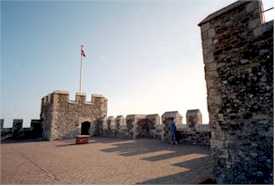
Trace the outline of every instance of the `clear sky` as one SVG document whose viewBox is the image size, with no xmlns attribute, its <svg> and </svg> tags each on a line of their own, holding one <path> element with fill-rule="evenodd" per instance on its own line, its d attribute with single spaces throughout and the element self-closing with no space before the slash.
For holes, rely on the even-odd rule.
<svg viewBox="0 0 275 186">
<path fill-rule="evenodd" d="M 209 14 L 235 1 L 235 0 L 192 0 L 187 1 L 177 0 L 93 0 L 89 1 L 1 1 L 1 108 L 1 118 L 5 119 L 5 127 L 11 126 L 11 118 L 24 118 L 24 126 L 28 126 L 31 118 L 39 118 L 41 97 L 55 90 L 68 90 L 72 100 L 79 85 L 80 44 L 84 44 L 87 56 L 84 63 L 84 89 L 90 101 L 90 93 L 99 93 L 105 95 L 108 99 L 108 115 L 146 114 L 157 113 L 162 114 L 166 111 L 178 110 L 184 117 L 187 109 L 200 109 L 203 115 L 203 122 L 208 123 L 207 106 L 200 33 L 200 28 L 196 25 Z M 264 0 L 265 9 L 272 6 L 272 0 Z"/>
</svg>

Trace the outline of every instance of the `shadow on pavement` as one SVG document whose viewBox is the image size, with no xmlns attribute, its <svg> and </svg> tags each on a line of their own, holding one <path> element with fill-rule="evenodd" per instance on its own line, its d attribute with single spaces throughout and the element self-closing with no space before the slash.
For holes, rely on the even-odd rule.
<svg viewBox="0 0 275 186">
<path fill-rule="evenodd" d="M 47 140 L 41 139 L 6 139 L 2 141 L 1 140 L 1 144 L 5 144 L 18 143 L 29 143 L 44 142 L 48 142 Z"/>
<path fill-rule="evenodd" d="M 134 141 L 131 139 L 126 139 L 111 137 L 92 137 L 90 138 L 96 142 L 101 143 L 105 143 L 103 144 L 108 143 L 114 143 L 119 142 Z"/>
<path fill-rule="evenodd" d="M 161 177 L 156 178 L 137 183 L 138 184 L 148 185 L 153 184 L 175 185 L 176 184 L 216 184 L 216 183 L 213 178 L 211 170 L 211 162 L 209 161 L 209 157 L 207 156 L 208 157 L 203 157 L 183 162 L 178 164 L 173 164 L 176 166 L 180 166 L 188 170 L 186 172 L 186 170 L 179 173 Z"/>
<path fill-rule="evenodd" d="M 151 139 L 137 139 L 139 140 L 134 140 L 128 141 L 124 140 L 125 143 L 115 143 L 111 145 L 115 147 L 113 147 L 104 149 L 102 149 L 103 152 L 107 152 L 111 153 L 116 152 L 121 155 L 124 156 L 129 156 L 142 155 L 147 153 L 151 153 L 161 151 L 170 151 L 169 153 L 158 155 L 153 156 L 144 158 L 144 160 L 153 161 L 157 161 L 172 158 L 179 156 L 190 154 L 204 154 L 208 155 L 209 153 L 209 147 L 194 145 L 174 145 L 166 144 L 157 140 Z M 101 142 L 96 140 L 95 140 L 97 142 Z"/>
<path fill-rule="evenodd" d="M 112 153 L 117 153 L 122 156 L 127 156 L 146 155 L 146 157 L 141 156 L 141 160 L 156 162 L 159 161 L 168 160 L 170 165 L 183 168 L 182 172 L 175 174 L 152 179 L 141 182 L 136 184 L 196 184 L 203 183 L 207 184 L 209 182 L 206 180 L 211 180 L 212 178 L 211 166 L 212 164 L 209 157 L 209 147 L 197 145 L 186 145 L 182 144 L 178 145 L 173 145 L 167 144 L 157 140 L 149 139 L 139 139 L 135 140 L 121 140 L 126 143 L 114 143 L 110 145 L 114 147 L 110 147 L 102 150 L 103 152 Z M 179 159 L 174 159 L 170 164 L 170 158 L 177 158 Z M 181 161 L 177 163 L 173 163 L 174 160 Z M 155 153 L 151 155 L 149 153 Z M 97 142 L 101 142 L 99 141 L 95 140 Z"/>
</svg>

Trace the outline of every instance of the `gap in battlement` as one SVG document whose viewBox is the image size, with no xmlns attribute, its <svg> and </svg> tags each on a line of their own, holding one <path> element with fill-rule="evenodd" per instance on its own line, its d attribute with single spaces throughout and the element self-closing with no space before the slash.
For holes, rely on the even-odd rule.
<svg viewBox="0 0 275 186">
<path fill-rule="evenodd" d="M 68 102 L 71 103 L 76 103 L 76 94 L 77 96 L 78 92 L 69 92 L 69 98 Z M 81 93 L 84 95 L 85 95 L 85 103 L 88 104 L 92 104 L 92 97 L 91 99 L 92 93 L 87 93 L 89 94 L 85 93 Z"/>
<path fill-rule="evenodd" d="M 69 100 L 71 101 L 75 101 L 75 93 L 71 93 L 70 91 L 69 96 Z"/>
</svg>

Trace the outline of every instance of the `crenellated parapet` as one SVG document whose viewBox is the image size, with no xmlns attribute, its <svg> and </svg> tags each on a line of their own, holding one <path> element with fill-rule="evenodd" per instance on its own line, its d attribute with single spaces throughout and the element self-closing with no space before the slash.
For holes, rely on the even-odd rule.
<svg viewBox="0 0 275 186">
<path fill-rule="evenodd" d="M 3 129 L 4 125 L 4 119 L 0 119 L 0 129 Z"/>
<path fill-rule="evenodd" d="M 134 139 L 137 137 L 137 132 L 136 134 L 137 126 L 138 121 L 139 121 L 146 118 L 146 115 L 142 114 L 130 114 L 132 115 L 127 115 L 126 118 L 126 125 L 130 136 Z"/>
<path fill-rule="evenodd" d="M 202 115 L 199 109 L 193 109 L 191 110 L 187 110 L 186 115 L 186 122 L 187 126 L 191 128 L 195 128 L 197 126 L 202 124 Z"/>
<path fill-rule="evenodd" d="M 182 124 L 182 118 L 183 118 L 181 114 L 177 111 L 167 111 L 169 112 L 165 112 L 161 117 L 162 121 L 162 124 L 168 124 L 168 120 L 171 119 L 173 119 L 177 126 L 178 125 Z"/>
<path fill-rule="evenodd" d="M 153 125 L 160 125 L 161 123 L 159 114 L 150 114 L 146 115 L 146 118 L 152 122 L 153 123 L 155 124 Z"/>
<path fill-rule="evenodd" d="M 23 127 L 23 119 L 14 119 L 13 121 L 12 128 L 12 132 L 13 136 L 18 136 L 18 134 L 22 131 Z"/>
<path fill-rule="evenodd" d="M 23 127 L 23 124 L 24 120 L 22 119 L 13 119 L 12 122 L 12 127 L 7 128 L 5 127 L 4 126 L 4 119 L 0 119 L 0 122 L 2 122 L 1 134 L 2 139 L 6 139 L 10 138 L 17 139 L 34 139 L 39 138 L 42 136 L 42 132 L 41 121 L 38 119 L 31 119 L 31 122 L 26 125 L 30 125 L 30 127 Z M 10 123 L 7 124 L 10 125 Z"/>
<path fill-rule="evenodd" d="M 115 128 L 115 117 L 113 116 L 109 116 L 107 119 L 107 128 L 110 132 L 111 131 Z"/>
<path fill-rule="evenodd" d="M 154 138 L 161 139 L 165 141 L 169 141 L 169 129 L 171 118 L 176 122 L 178 132 L 186 132 L 190 134 L 192 131 L 192 135 L 195 139 L 201 133 L 206 133 L 210 135 L 208 125 L 198 125 L 194 127 L 190 127 L 190 125 L 182 125 L 182 118 L 181 114 L 177 111 L 170 111 L 166 112 L 160 118 L 159 114 L 133 114 L 127 115 L 125 118 L 121 115 L 115 116 L 110 116 L 107 118 L 106 125 L 104 128 L 104 134 L 107 136 L 115 136 L 119 137 L 124 136 L 133 139 L 145 137 L 148 138 Z M 198 110 L 189 110 L 188 113 L 192 111 L 193 115 L 199 116 L 198 112 L 200 114 L 200 119 L 202 118 L 200 111 Z M 194 135 L 193 133 L 198 133 L 198 135 Z M 160 122 L 162 117 L 163 123 Z M 197 141 L 196 140 L 192 138 L 193 141 Z M 208 145 L 208 142 L 204 143 Z M 202 123 L 199 119 L 200 124 Z M 207 141 L 206 139 L 202 141 Z"/>
<path fill-rule="evenodd" d="M 115 122 L 115 130 L 119 131 L 117 130 L 119 130 L 121 126 L 125 125 L 125 117 L 124 119 L 123 115 L 120 115 L 116 117 Z"/>
<path fill-rule="evenodd" d="M 75 100 L 70 100 L 69 91 L 63 91 L 57 90 L 47 95 L 42 98 L 41 109 L 41 118 L 43 126 L 43 134 L 46 139 L 57 139 L 70 138 L 74 137 L 79 134 L 84 133 L 90 133 L 90 135 L 96 135 L 100 134 L 100 131 L 103 126 L 99 127 L 99 123 L 101 119 L 107 116 L 107 100 L 104 96 L 97 94 L 92 94 L 90 102 L 86 100 L 86 94 L 84 93 L 77 92 L 75 96 Z M 88 128 L 84 130 L 89 130 L 88 132 L 82 131 L 82 123 L 86 122 L 86 128 Z"/>
<path fill-rule="evenodd" d="M 91 105 L 91 104 L 99 106 L 106 106 L 107 104 L 107 98 L 99 94 L 91 94 L 91 101 L 86 101 L 86 94 L 81 92 L 77 92 L 75 96 L 75 100 L 70 100 L 69 97 L 69 91 L 57 90 L 43 97 L 42 98 L 42 105 L 57 104 L 61 104 L 59 105 L 66 104 L 84 104 Z"/>
</svg>

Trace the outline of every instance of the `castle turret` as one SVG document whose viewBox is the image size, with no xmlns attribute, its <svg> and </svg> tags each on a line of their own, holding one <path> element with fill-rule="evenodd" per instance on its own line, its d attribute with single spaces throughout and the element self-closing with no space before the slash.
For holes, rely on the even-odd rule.
<svg viewBox="0 0 275 186">
<path fill-rule="evenodd" d="M 43 136 L 47 139 L 57 139 L 70 138 L 74 137 L 79 134 L 85 133 L 91 134 L 93 129 L 96 124 L 98 120 L 104 118 L 107 114 L 107 99 L 101 95 L 92 95 L 91 102 L 86 102 L 86 95 L 83 93 L 76 93 L 75 100 L 69 100 L 69 93 L 66 91 L 60 91 L 58 90 L 42 98 L 41 109 L 41 117 L 43 129 Z M 85 127 L 81 124 L 85 123 Z"/>
</svg>

